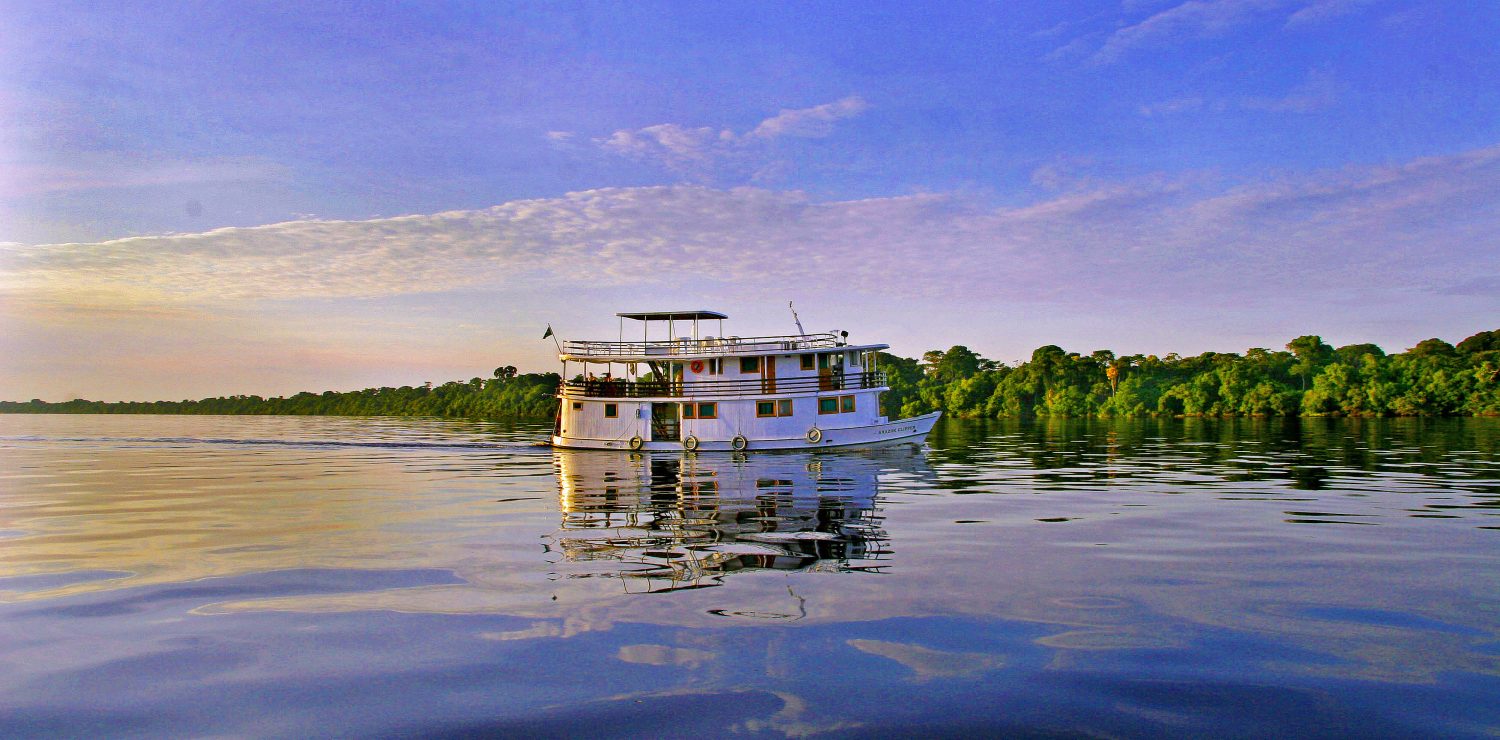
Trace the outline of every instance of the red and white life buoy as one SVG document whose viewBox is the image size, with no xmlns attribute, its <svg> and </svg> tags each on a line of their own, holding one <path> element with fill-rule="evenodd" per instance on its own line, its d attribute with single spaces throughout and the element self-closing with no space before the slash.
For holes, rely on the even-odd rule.
<svg viewBox="0 0 1500 740">
<path fill-rule="evenodd" d="M 696 374 L 702 372 L 704 368 L 704 362 L 701 360 L 694 360 L 691 364 L 691 368 L 692 372 Z"/>
</svg>

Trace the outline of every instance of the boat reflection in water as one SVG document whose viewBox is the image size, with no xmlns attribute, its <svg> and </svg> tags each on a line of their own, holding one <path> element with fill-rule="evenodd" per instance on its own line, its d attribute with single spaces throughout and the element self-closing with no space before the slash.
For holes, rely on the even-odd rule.
<svg viewBox="0 0 1500 740">
<path fill-rule="evenodd" d="M 728 574 L 758 571 L 878 572 L 888 565 L 890 550 L 877 497 L 881 473 L 926 469 L 920 450 L 908 448 L 858 454 L 775 454 L 745 455 L 555 450 L 562 526 L 548 547 L 563 578 L 619 577 L 627 592 L 653 592 L 718 586 Z"/>
</svg>

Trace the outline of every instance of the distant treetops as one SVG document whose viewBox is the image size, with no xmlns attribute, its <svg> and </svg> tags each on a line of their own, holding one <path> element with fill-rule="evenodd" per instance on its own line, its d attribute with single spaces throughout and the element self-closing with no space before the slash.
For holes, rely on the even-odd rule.
<svg viewBox="0 0 1500 740">
<path fill-rule="evenodd" d="M 910 416 L 937 410 L 959 417 L 1313 416 L 1317 415 L 1390 416 L 1500 415 L 1500 330 L 1480 332 L 1454 345 L 1438 339 L 1426 339 L 1405 352 L 1389 355 L 1372 343 L 1333 348 L 1313 334 L 1295 338 L 1281 351 L 1252 347 L 1243 354 L 1210 352 L 1192 357 L 1117 354 L 1103 349 L 1084 355 L 1048 345 L 1036 349 L 1029 360 L 1012 366 L 983 358 L 963 345 L 925 353 L 920 361 L 881 352 L 880 367 L 887 373 L 891 389 L 881 401 L 887 416 Z M 82 400 L 63 402 L 0 402 L 0 413 L 114 413 L 429 416 L 480 418 L 552 418 L 560 376 L 555 373 L 519 374 L 514 366 L 501 366 L 490 377 L 433 385 L 373 388 L 346 392 L 299 393 L 290 397 L 230 396 L 198 400 L 107 403 Z"/>
<path fill-rule="evenodd" d="M 1049 345 L 1036 349 L 1029 361 L 1009 366 L 985 359 L 963 346 L 926 353 L 920 362 L 888 355 L 880 359 L 893 387 L 884 400 L 887 413 L 908 416 L 938 410 L 961 417 L 1057 416 L 1061 417 L 1350 415 L 1355 416 L 1500 415 L 1500 331 L 1485 331 L 1452 345 L 1439 339 L 1424 340 L 1406 352 L 1388 355 L 1375 344 L 1356 344 L 1333 348 L 1314 335 L 1301 336 L 1288 343 L 1285 352 L 1253 347 L 1243 354 L 1211 352 L 1192 357 L 1141 355 L 1118 356 L 1106 349 L 1083 355 Z"/>
<path fill-rule="evenodd" d="M 252 395 L 238 395 L 198 400 L 107 403 L 82 400 L 54 403 L 33 400 L 26 403 L 0 402 L 0 412 L 45 413 L 214 414 L 377 416 L 426 416 L 480 418 L 551 418 L 556 401 L 553 397 L 559 382 L 557 373 L 519 374 L 512 365 L 496 369 L 491 379 L 475 377 L 466 382 L 456 381 L 434 385 L 371 388 L 346 392 L 299 393 L 289 397 L 263 397 Z"/>
</svg>

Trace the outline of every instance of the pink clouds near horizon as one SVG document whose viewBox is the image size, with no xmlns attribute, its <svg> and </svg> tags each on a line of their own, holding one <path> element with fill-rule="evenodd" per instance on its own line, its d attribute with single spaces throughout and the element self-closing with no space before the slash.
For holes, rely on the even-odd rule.
<svg viewBox="0 0 1500 740">
<path fill-rule="evenodd" d="M 1400 301 L 1494 301 L 1463 286 L 1500 274 L 1493 234 L 1500 233 L 1500 145 L 1380 166 L 1349 167 L 1233 183 L 1207 173 L 1106 181 L 1086 177 L 1025 205 L 996 207 L 964 194 L 942 193 L 824 202 L 798 191 L 690 186 L 607 188 L 500 204 L 489 208 L 357 221 L 313 220 L 80 244 L 0 245 L 1 283 L 8 360 L 0 361 L 0 398 L 55 394 L 67 386 L 98 397 L 129 368 L 100 357 L 81 359 L 61 351 L 69 342 L 115 326 L 117 334 L 137 333 L 149 355 L 152 342 L 187 368 L 216 353 L 232 355 L 278 324 L 309 346 L 318 317 L 303 315 L 307 300 L 346 307 L 385 299 L 438 305 L 454 291 L 555 302 L 528 305 L 536 320 L 493 330 L 493 347 L 524 341 L 540 324 L 559 316 L 587 324 L 573 295 L 637 296 L 646 304 L 709 305 L 723 298 L 781 305 L 785 298 L 900 304 L 918 322 L 963 304 L 980 314 L 998 307 L 1176 305 L 1189 312 L 1235 311 L 1290 302 L 1340 306 L 1341 313 L 1379 312 Z M 974 327 L 933 337 L 932 347 L 953 338 L 992 355 L 1053 340 L 1012 327 Z M 327 354 L 385 357 L 361 347 L 410 344 L 409 326 L 384 331 L 368 322 L 357 343 L 329 337 Z M 1304 331 L 1334 331 L 1350 317 L 1308 317 Z M 423 331 L 464 320 L 461 312 L 437 310 Z M 1205 337 L 1184 336 L 1181 344 L 1161 351 L 1193 352 L 1204 347 Z M 311 369 L 302 384 L 320 387 Z"/>
</svg>

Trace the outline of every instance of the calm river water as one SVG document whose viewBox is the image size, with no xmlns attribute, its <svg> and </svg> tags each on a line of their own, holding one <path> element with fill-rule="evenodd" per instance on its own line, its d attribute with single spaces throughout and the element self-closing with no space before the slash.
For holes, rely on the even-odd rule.
<svg viewBox="0 0 1500 740">
<path fill-rule="evenodd" d="M 1493 735 L 1500 731 L 1500 420 L 1141 421 L 1120 423 L 943 422 L 926 447 L 843 454 L 657 455 L 558 451 L 532 446 L 548 429 L 433 419 L 0 415 L 0 736 L 195 735 L 879 735 L 992 733 L 1126 736 Z"/>
</svg>

